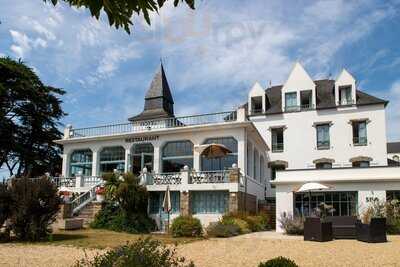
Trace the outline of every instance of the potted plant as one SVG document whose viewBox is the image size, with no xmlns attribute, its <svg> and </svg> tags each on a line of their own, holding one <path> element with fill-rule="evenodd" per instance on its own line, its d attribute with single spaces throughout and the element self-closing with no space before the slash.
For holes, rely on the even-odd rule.
<svg viewBox="0 0 400 267">
<path fill-rule="evenodd" d="M 362 220 L 357 222 L 356 227 L 356 236 L 357 240 L 370 243 L 387 242 L 386 231 L 387 216 L 391 213 L 390 203 L 385 203 L 378 200 L 374 200 L 368 208 L 363 212 Z"/>
<path fill-rule="evenodd" d="M 98 187 L 96 189 L 96 201 L 99 202 L 103 202 L 105 198 L 105 195 L 106 191 L 104 187 L 102 186 Z"/>
<path fill-rule="evenodd" d="M 333 207 L 322 202 L 316 209 L 317 217 L 307 217 L 304 224 L 304 240 L 324 242 L 333 240 L 332 223 L 327 221 L 326 220 L 327 215 L 334 211 Z"/>
</svg>

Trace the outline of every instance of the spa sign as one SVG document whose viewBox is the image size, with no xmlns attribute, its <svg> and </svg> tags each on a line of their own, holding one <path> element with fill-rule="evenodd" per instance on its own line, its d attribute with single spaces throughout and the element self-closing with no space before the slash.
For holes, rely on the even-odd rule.
<svg viewBox="0 0 400 267">
<path fill-rule="evenodd" d="M 146 136 L 138 137 L 126 138 L 125 141 L 127 143 L 138 143 L 151 141 L 155 141 L 159 139 L 159 136 L 157 135 L 155 136 Z"/>
</svg>

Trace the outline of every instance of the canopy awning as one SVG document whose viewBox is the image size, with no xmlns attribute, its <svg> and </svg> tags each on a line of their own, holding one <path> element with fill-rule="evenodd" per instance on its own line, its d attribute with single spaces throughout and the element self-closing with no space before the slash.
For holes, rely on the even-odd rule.
<svg viewBox="0 0 400 267">
<path fill-rule="evenodd" d="M 299 193 L 302 192 L 306 192 L 317 191 L 331 189 L 332 187 L 333 186 L 324 185 L 319 183 L 313 182 L 309 182 L 311 183 L 306 183 L 301 186 L 294 191 Z"/>
<path fill-rule="evenodd" d="M 221 144 L 211 143 L 213 144 L 207 144 L 194 146 L 195 151 L 199 152 L 200 155 L 203 155 L 208 158 L 214 158 L 223 157 L 233 152 L 225 146 Z"/>
</svg>

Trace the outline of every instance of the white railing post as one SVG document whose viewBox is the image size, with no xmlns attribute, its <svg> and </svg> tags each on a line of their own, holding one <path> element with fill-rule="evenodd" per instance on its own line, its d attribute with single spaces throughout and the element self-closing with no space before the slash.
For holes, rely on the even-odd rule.
<svg viewBox="0 0 400 267">
<path fill-rule="evenodd" d="M 246 121 L 246 113 L 244 108 L 242 107 L 241 107 L 237 109 L 237 121 L 241 122 Z"/>
<path fill-rule="evenodd" d="M 64 130 L 64 134 L 63 139 L 69 139 L 71 137 L 72 129 L 72 125 L 68 124 Z"/>
<path fill-rule="evenodd" d="M 79 189 L 83 186 L 84 178 L 82 174 L 82 172 L 79 172 L 77 176 L 76 174 L 75 186 L 78 190 Z"/>
<path fill-rule="evenodd" d="M 188 186 L 190 177 L 190 170 L 188 166 L 186 164 L 183 169 L 181 171 L 181 186 L 185 188 L 186 187 Z"/>
<path fill-rule="evenodd" d="M 143 169 L 140 177 L 140 185 L 146 185 L 148 182 L 148 171 L 146 167 L 144 168 Z"/>
</svg>

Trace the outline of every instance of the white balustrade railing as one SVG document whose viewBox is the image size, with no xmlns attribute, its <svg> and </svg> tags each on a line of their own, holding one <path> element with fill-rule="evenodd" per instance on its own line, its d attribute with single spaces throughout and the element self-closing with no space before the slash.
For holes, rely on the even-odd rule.
<svg viewBox="0 0 400 267">
<path fill-rule="evenodd" d="M 180 172 L 175 172 L 173 173 L 165 173 L 153 174 L 147 173 L 146 176 L 147 174 L 146 184 L 149 185 L 174 185 L 181 184 L 182 182 L 182 177 Z"/>
<path fill-rule="evenodd" d="M 87 191 L 81 194 L 71 202 L 72 212 L 74 214 L 76 214 L 83 208 L 88 204 L 93 201 L 96 197 L 96 189 L 104 184 L 103 183 L 102 181 L 94 185 Z"/>
<path fill-rule="evenodd" d="M 217 183 L 228 183 L 229 181 L 229 171 L 222 170 L 220 171 L 209 171 L 191 172 L 190 175 L 190 183 L 192 184 L 196 184 Z"/>
<path fill-rule="evenodd" d="M 229 111 L 227 112 L 223 112 L 189 116 L 168 118 L 134 122 L 117 124 L 83 128 L 70 129 L 68 138 L 73 138 L 108 135 L 139 132 L 143 132 L 160 129 L 181 127 L 217 123 L 229 122 L 237 120 L 237 111 Z"/>
</svg>

